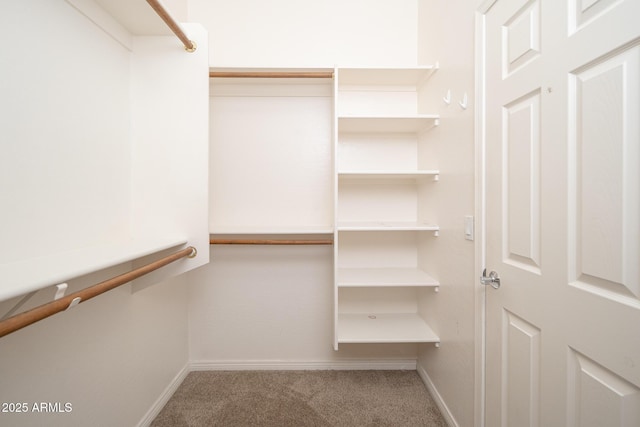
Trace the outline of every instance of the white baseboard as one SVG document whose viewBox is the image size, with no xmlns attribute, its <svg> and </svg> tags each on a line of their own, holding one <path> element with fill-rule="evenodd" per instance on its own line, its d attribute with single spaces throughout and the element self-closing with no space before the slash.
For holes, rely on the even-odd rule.
<svg viewBox="0 0 640 427">
<path fill-rule="evenodd" d="M 438 392 L 430 378 L 427 373 L 422 366 L 418 365 L 416 369 L 418 373 L 439 409 L 448 426 L 453 427 L 459 427 L 459 426 L 446 404 Z"/>
<path fill-rule="evenodd" d="M 182 368 L 147 412 L 138 424 L 137 427 L 148 427 L 160 412 L 169 400 L 177 389 L 182 383 L 190 371 L 190 367 L 188 363 Z"/>
<path fill-rule="evenodd" d="M 398 360 L 355 360 L 321 361 L 260 360 L 248 361 L 191 361 L 190 366 L 191 371 L 225 370 L 334 370 L 416 370 L 417 363 L 415 359 L 400 359 Z"/>
</svg>

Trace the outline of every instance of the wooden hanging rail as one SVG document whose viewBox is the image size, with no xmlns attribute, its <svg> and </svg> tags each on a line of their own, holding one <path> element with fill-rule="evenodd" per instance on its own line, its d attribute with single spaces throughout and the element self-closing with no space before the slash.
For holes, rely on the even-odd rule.
<svg viewBox="0 0 640 427">
<path fill-rule="evenodd" d="M 212 71 L 208 74 L 210 78 L 333 78 L 333 71 L 323 71 L 319 72 L 313 71 L 278 72 L 274 71 Z"/>
<path fill-rule="evenodd" d="M 215 245 L 332 245 L 334 240 L 328 239 L 321 239 L 311 240 L 307 239 L 291 240 L 261 239 L 220 239 L 210 238 L 210 244 Z"/>
<path fill-rule="evenodd" d="M 188 247 L 172 254 L 123 274 L 42 305 L 0 321 L 0 337 L 2 337 L 74 306 L 89 299 L 120 286 L 180 259 L 186 257 L 195 257 L 198 251 L 193 247 Z"/>
<path fill-rule="evenodd" d="M 197 49 L 196 43 L 190 40 L 182 28 L 176 20 L 172 17 L 168 11 L 164 6 L 159 0 L 147 0 L 147 2 L 159 16 L 167 25 L 173 32 L 181 41 L 184 45 L 187 52 L 193 52 Z"/>
</svg>

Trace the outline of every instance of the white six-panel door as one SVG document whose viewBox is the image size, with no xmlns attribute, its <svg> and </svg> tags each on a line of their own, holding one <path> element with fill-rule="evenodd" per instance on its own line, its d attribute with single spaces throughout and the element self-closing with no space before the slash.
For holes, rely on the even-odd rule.
<svg viewBox="0 0 640 427">
<path fill-rule="evenodd" d="M 486 426 L 640 426 L 640 147 L 640 0 L 500 0 L 484 4 L 483 30 L 484 34 L 485 144 L 486 268 L 500 274 L 501 288 L 486 288 Z"/>
</svg>

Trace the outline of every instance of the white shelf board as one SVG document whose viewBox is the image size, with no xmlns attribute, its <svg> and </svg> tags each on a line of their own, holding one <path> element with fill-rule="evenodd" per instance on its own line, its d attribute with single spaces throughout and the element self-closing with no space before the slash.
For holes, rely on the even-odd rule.
<svg viewBox="0 0 640 427">
<path fill-rule="evenodd" d="M 439 282 L 422 270 L 415 268 L 337 268 L 337 283 L 338 287 L 404 287 L 408 286 L 423 287 L 431 287 L 440 286 Z"/>
<path fill-rule="evenodd" d="M 374 313 L 338 313 L 337 343 L 419 343 L 440 342 L 439 338 L 420 316 L 414 313 L 386 313 L 382 314 Z"/>
<path fill-rule="evenodd" d="M 323 225 L 321 226 L 214 226 L 209 230 L 210 234 L 218 235 L 225 234 L 231 234 L 246 235 L 250 234 L 257 235 L 271 234 L 275 235 L 282 234 L 332 234 L 334 231 L 333 227 L 328 225 Z"/>
<path fill-rule="evenodd" d="M 26 259 L 12 263 L 0 265 L 0 274 L 3 279 L 3 284 L 0 288 L 0 301 L 29 293 L 107 268 L 127 262 L 168 249 L 186 244 L 188 242 L 183 238 L 156 238 L 152 239 L 137 239 L 81 248 L 74 250 L 41 257 Z"/>
<path fill-rule="evenodd" d="M 431 176 L 432 177 L 440 174 L 438 170 L 414 170 L 410 171 L 398 170 L 370 170 L 366 171 L 362 170 L 343 170 L 338 172 L 338 176 L 341 178 L 350 179 L 374 179 L 378 178 L 391 179 L 413 179 Z"/>
<path fill-rule="evenodd" d="M 338 117 L 338 128 L 339 132 L 348 133 L 416 133 L 438 124 L 439 115 L 435 114 L 421 114 L 409 116 L 342 116 Z"/>
<path fill-rule="evenodd" d="M 439 226 L 431 224 L 403 221 L 382 221 L 378 222 L 374 221 L 344 221 L 338 223 L 338 231 L 439 231 Z"/>
<path fill-rule="evenodd" d="M 438 65 L 428 65 L 426 66 L 396 67 L 382 67 L 378 68 L 358 67 L 353 67 L 338 68 L 338 73 L 339 85 L 355 85 L 408 86 L 416 86 L 434 73 L 438 69 Z"/>
</svg>

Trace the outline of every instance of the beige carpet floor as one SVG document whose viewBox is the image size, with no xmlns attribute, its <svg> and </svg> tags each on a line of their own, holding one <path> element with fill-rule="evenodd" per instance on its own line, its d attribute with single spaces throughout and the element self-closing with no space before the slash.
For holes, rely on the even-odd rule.
<svg viewBox="0 0 640 427">
<path fill-rule="evenodd" d="M 444 420 L 416 371 L 211 371 L 193 372 L 189 374 L 153 422 L 151 427 L 258 426 L 264 427 L 341 426 L 379 426 L 410 427 L 423 426 L 446 427 Z"/>
</svg>

